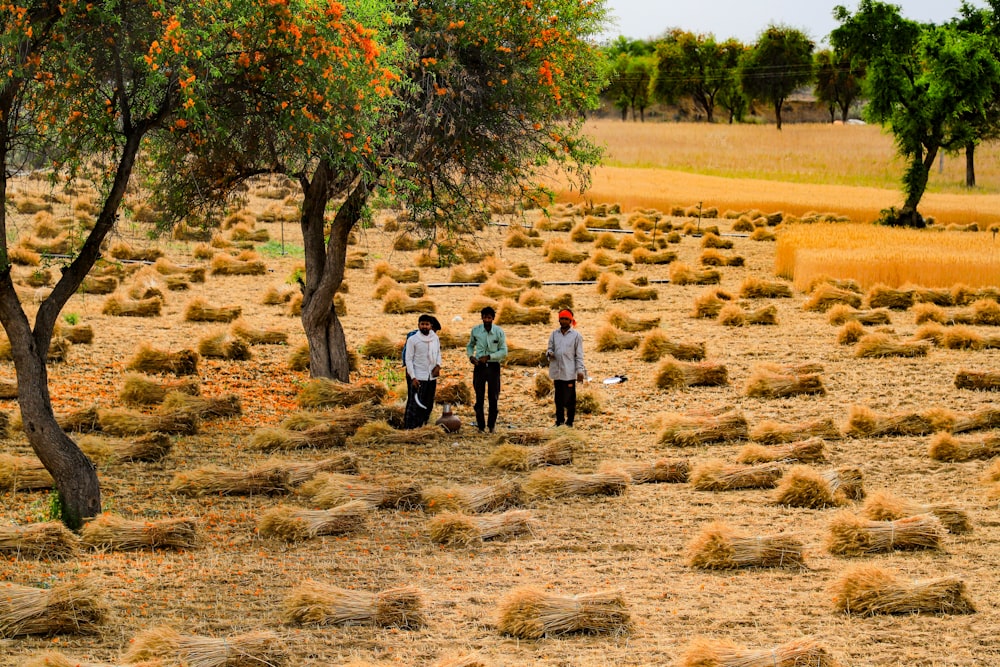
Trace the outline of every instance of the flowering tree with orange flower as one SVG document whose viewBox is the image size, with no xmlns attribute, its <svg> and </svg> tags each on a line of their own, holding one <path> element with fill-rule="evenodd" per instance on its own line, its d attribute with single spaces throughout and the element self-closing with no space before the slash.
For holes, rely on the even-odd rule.
<svg viewBox="0 0 1000 667">
<path fill-rule="evenodd" d="M 63 521 L 73 528 L 101 511 L 100 488 L 93 465 L 56 423 L 49 394 L 46 361 L 58 315 L 100 256 L 100 247 L 114 226 L 141 149 L 171 145 L 173 155 L 188 159 L 229 131 L 224 116 L 241 110 L 273 113 L 277 101 L 281 119 L 316 118 L 323 112 L 349 123 L 345 99 L 318 99 L 299 72 L 321 61 L 329 64 L 332 81 L 341 76 L 334 63 L 366 63 L 349 74 L 370 70 L 380 50 L 368 31 L 350 17 L 346 4 L 320 0 L 100 0 L 0 0 L 0 148 L 2 188 L 6 194 L 9 178 L 27 163 L 49 163 L 55 177 L 75 177 L 82 172 L 95 182 L 102 198 L 96 221 L 65 266 L 52 292 L 42 301 L 32 324 L 14 288 L 8 252 L 6 210 L 0 209 L 0 321 L 9 337 L 18 381 L 18 400 L 28 441 L 55 481 L 62 503 Z M 326 146 L 328 135 L 292 132 L 286 138 L 299 146 Z M 290 90 L 280 90 L 274 83 L 279 69 Z M 363 79 L 366 95 L 373 79 Z M 348 95 L 359 87 L 343 85 Z"/>
</svg>

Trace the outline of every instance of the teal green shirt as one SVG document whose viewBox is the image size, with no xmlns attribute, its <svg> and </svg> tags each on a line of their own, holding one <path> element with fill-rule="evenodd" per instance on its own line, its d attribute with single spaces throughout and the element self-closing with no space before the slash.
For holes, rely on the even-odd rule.
<svg viewBox="0 0 1000 667">
<path fill-rule="evenodd" d="M 487 332 L 484 325 L 480 324 L 474 327 L 471 331 L 470 338 L 466 348 L 467 356 L 477 358 L 488 355 L 490 362 L 502 362 L 506 358 L 508 351 L 505 334 L 501 327 L 493 324 L 491 330 Z"/>
</svg>

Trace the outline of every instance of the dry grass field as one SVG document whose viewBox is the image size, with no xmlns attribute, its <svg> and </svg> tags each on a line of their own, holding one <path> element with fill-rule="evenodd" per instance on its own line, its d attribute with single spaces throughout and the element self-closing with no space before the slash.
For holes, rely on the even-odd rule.
<svg viewBox="0 0 1000 667">
<path fill-rule="evenodd" d="M 559 495 L 571 485 L 487 463 L 504 438 L 535 428 L 554 436 L 551 397 L 535 398 L 539 367 L 505 367 L 497 438 L 474 432 L 471 406 L 458 405 L 463 430 L 415 444 L 370 439 L 333 447 L 261 452 L 259 429 L 275 428 L 296 411 L 308 374 L 290 369 L 289 356 L 304 340 L 299 321 L 275 292 L 290 294 L 297 239 L 294 223 L 264 222 L 294 207 L 279 187 L 251 187 L 245 225 L 258 239 L 261 276 L 211 273 L 237 247 L 219 248 L 213 261 L 195 241 L 160 240 L 156 245 L 176 267 L 206 269 L 206 279 L 176 291 L 164 288 L 158 316 L 108 316 L 103 295 L 78 294 L 64 311 L 93 329 L 93 342 L 71 345 L 64 361 L 51 363 L 50 379 L 56 411 L 121 408 L 128 364 L 142 343 L 177 352 L 233 325 L 185 318 L 195 298 L 212 307 L 239 306 L 247 327 L 287 333 L 287 344 L 250 345 L 251 359 L 200 359 L 197 376 L 202 397 L 238 396 L 241 415 L 202 419 L 195 434 L 171 435 L 168 455 L 147 463 L 107 453 L 133 441 L 133 436 L 87 435 L 103 485 L 106 511 L 146 525 L 173 517 L 195 519 L 200 537 L 195 547 L 125 550 L 80 547 L 66 559 L 8 546 L 10 528 L 43 522 L 50 515 L 50 492 L 0 490 L 0 664 L 121 665 L 157 657 L 165 665 L 455 665 L 595 667 L 610 665 L 809 665 L 776 646 L 813 638 L 843 665 L 984 666 L 1000 663 L 1000 590 L 995 586 L 1000 518 L 991 482 L 996 393 L 955 387 L 960 371 L 997 373 L 999 358 L 990 317 L 955 326 L 972 305 L 943 305 L 928 324 L 928 308 L 890 309 L 861 329 L 882 334 L 855 344 L 838 343 L 862 312 L 817 310 L 815 297 L 774 276 L 776 244 L 729 232 L 735 220 L 703 220 L 723 233 L 710 254 L 688 218 L 656 214 L 656 237 L 629 232 L 628 215 L 615 216 L 626 230 L 573 242 L 568 227 L 609 225 L 610 219 L 561 208 L 552 211 L 567 231 L 539 231 L 539 241 L 623 265 L 623 280 L 648 279 L 656 300 L 611 300 L 634 289 L 617 283 L 541 286 L 543 302 L 570 291 L 592 378 L 583 389 L 600 404 L 571 431 L 572 463 L 551 468 L 583 475 L 604 471 L 603 495 Z M 263 515 L 285 504 L 312 510 L 336 506 L 350 494 L 328 503 L 285 480 L 253 495 L 185 495 L 174 476 L 210 466 L 245 472 L 275 461 L 306 464 L 350 453 L 361 477 L 348 485 L 395 482 L 424 492 L 400 508 L 368 508 L 347 533 L 285 540 L 257 527 Z M 421 284 L 448 282 L 453 269 L 418 266 L 419 251 L 393 251 L 395 218 L 383 213 L 353 248 L 367 254 L 362 267 L 348 269 L 343 321 L 353 350 L 379 334 L 399 343 L 416 322 L 416 314 L 385 314 L 375 292 L 378 262 L 418 272 Z M 910 501 L 909 515 L 935 505 L 967 514 L 972 531 L 945 533 L 935 518 L 919 519 L 933 548 L 835 556 L 828 541 L 839 511 L 861 514 L 866 500 L 846 483 L 859 472 L 868 497 L 883 491 Z M 849 614 L 837 608 L 838 582 L 858 564 L 886 569 L 903 583 L 948 576 L 951 594 L 963 588 L 976 613 Z M 531 513 L 531 532 L 458 546 L 431 541 L 432 519 L 477 486 L 521 484 L 520 499 L 505 485 L 508 502 Z M 47 589 L 85 581 L 95 588 L 108 610 L 90 633 L 14 636 L 13 585 Z M 648 170 L 616 168 L 637 188 L 626 192 L 598 173 L 596 196 L 622 202 L 657 201 L 660 211 L 697 202 L 732 209 L 799 210 L 785 198 L 792 186 L 757 185 L 756 200 L 714 199 L 697 191 L 638 191 Z M 791 551 L 773 567 L 702 569 L 688 547 L 713 521 L 727 524 L 751 558 L 776 534 Z M 607 630 L 519 639 L 499 613 L 508 594 L 528 585 L 553 598 L 556 621 Z M 830 507 L 814 509 L 778 503 L 780 489 L 733 486 L 773 486 L 794 467 L 796 453 L 781 442 L 811 437 L 825 461 L 807 463 L 825 477 Z M 506 247 L 507 225 L 486 228 L 472 248 L 496 254 L 483 267 L 527 265 L 533 279 L 549 284 L 576 279 L 577 265 L 544 261 L 542 246 Z M 615 308 L 630 320 L 651 319 L 676 352 L 704 349 L 704 361 L 644 361 L 626 334 L 598 336 Z M 430 287 L 427 292 L 446 331 L 462 340 L 479 318 L 469 305 L 484 298 L 476 287 Z M 631 263 L 643 255 L 594 245 L 663 240 L 667 225 L 677 228 L 671 264 Z M 687 649 L 697 637 L 761 650 L 752 661 L 697 662 Z M 389 404 L 404 398 L 397 362 L 361 358 L 356 380 L 389 382 Z M 544 349 L 551 324 L 506 325 L 509 342 L 528 350 Z M 166 642 L 165 653 L 144 653 L 137 635 L 164 625 L 196 640 Z M 446 349 L 443 380 L 471 382 L 471 369 L 462 349 Z M 691 483 L 641 483 L 661 460 L 690 473 Z M 874 544 L 905 547 L 912 523 L 882 523 Z M 955 460 L 934 460 L 928 453 L 937 430 L 955 430 Z M 14 268 L 26 302 L 37 296 L 43 267 Z M 719 271 L 716 285 L 683 284 L 678 264 Z M 159 278 L 124 277 L 120 297 L 147 294 Z M 12 426 L 0 454 L 31 456 L 23 436 Z M 286 602 L 310 592 L 319 602 L 291 623 Z M 778 457 L 744 481 L 751 442 L 766 447 L 756 460 Z M 129 222 L 116 240 L 146 249 L 143 225 Z M 326 610 L 359 620 L 354 626 L 315 623 Z M 25 180 L 14 184 L 20 195 L 45 196 L 44 184 Z M 39 230 L 35 214 L 14 214 L 21 234 Z M 497 221 L 531 227 L 538 212 Z M 844 210 L 833 197 L 804 209 Z M 71 198 L 53 206 L 56 220 L 76 205 Z M 316 409 L 312 423 L 327 424 L 335 412 Z M 1 459 L 0 481 L 11 486 L 9 459 Z M 702 268 L 700 259 L 722 256 L 728 265 Z M 709 427 L 722 422 L 725 441 L 713 440 Z M 962 328 L 967 345 L 945 345 Z M 677 387 L 711 375 L 716 384 Z M 283 233 L 290 256 L 274 252 Z M 17 404 L 7 398 L 0 407 L 13 416 Z M 950 610 L 970 611 L 952 594 Z M 603 385 L 613 375 L 628 376 L 625 383 Z M 271 632 L 256 642 L 235 636 Z M 392 614 L 406 599 L 410 615 Z M 368 594 L 385 591 L 382 607 Z"/>
</svg>

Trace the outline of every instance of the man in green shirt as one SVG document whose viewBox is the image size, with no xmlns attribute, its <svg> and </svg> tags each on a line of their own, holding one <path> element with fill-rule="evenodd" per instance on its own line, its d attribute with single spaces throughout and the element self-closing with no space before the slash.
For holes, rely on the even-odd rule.
<svg viewBox="0 0 1000 667">
<path fill-rule="evenodd" d="M 500 363 L 506 358 L 508 351 L 505 335 L 501 327 L 494 324 L 495 310 L 488 306 L 481 310 L 482 324 L 472 328 L 466 350 L 470 361 L 473 365 L 473 387 L 476 395 L 475 410 L 477 428 L 482 433 L 487 427 L 490 433 L 494 433 L 498 412 L 498 402 L 500 391 Z M 484 413 L 484 400 L 488 389 L 489 406 L 488 421 Z"/>
</svg>

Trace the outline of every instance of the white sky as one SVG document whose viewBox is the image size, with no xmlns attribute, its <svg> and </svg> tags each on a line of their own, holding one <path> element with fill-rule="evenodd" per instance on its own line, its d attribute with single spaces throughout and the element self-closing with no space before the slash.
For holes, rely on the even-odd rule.
<svg viewBox="0 0 1000 667">
<path fill-rule="evenodd" d="M 674 27 L 697 33 L 713 33 L 718 40 L 734 37 L 745 43 L 753 43 L 762 30 L 772 23 L 783 24 L 803 31 L 817 44 L 828 43 L 827 34 L 839 24 L 831 17 L 834 6 L 843 5 L 853 12 L 859 6 L 856 0 L 606 0 L 610 12 L 617 21 L 617 25 L 610 28 L 605 36 L 609 39 L 622 35 L 636 39 L 646 39 L 657 36 Z M 957 15 L 962 0 L 893 0 L 889 3 L 899 6 L 904 17 L 923 22 L 942 23 Z M 972 0 L 971 5 L 986 6 L 982 0 Z"/>
</svg>

